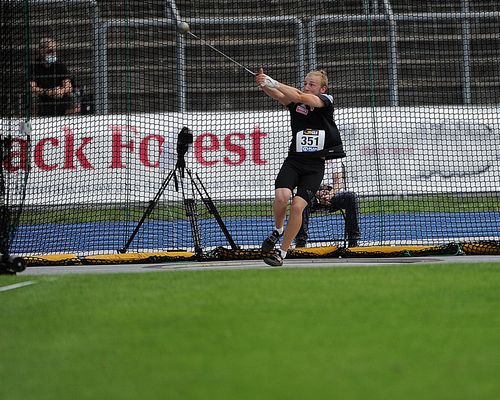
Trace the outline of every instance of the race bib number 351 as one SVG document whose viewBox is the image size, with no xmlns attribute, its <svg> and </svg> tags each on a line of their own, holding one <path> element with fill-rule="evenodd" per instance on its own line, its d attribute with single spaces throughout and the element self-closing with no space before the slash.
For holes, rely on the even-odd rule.
<svg viewBox="0 0 500 400">
<path fill-rule="evenodd" d="M 314 152 L 319 151 L 324 149 L 325 137 L 325 130 L 320 130 L 309 129 L 302 131 L 298 131 L 296 139 L 296 152 Z"/>
</svg>

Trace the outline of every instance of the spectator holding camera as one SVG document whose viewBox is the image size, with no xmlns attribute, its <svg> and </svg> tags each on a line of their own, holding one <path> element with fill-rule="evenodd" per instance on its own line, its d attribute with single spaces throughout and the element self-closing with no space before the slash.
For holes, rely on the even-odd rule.
<svg viewBox="0 0 500 400">
<path fill-rule="evenodd" d="M 326 162 L 325 171 L 325 177 L 331 178 L 331 185 L 321 185 L 310 205 L 305 208 L 303 212 L 302 225 L 295 239 L 295 247 L 305 247 L 308 239 L 308 230 L 310 215 L 311 212 L 321 208 L 334 212 L 340 210 L 344 210 L 345 220 L 345 231 L 347 235 L 348 247 L 357 247 L 360 236 L 359 220 L 359 203 L 358 198 L 354 192 L 345 190 L 345 179 L 344 166 L 340 160 L 332 160 Z"/>
</svg>

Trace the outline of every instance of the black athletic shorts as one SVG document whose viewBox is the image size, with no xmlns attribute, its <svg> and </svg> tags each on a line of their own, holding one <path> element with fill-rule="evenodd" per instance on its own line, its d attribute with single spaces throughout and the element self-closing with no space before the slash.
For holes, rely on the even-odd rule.
<svg viewBox="0 0 500 400">
<path fill-rule="evenodd" d="M 296 187 L 297 190 L 296 194 L 309 202 L 311 195 L 315 194 L 319 188 L 323 179 L 325 167 L 325 160 L 321 158 L 312 158 L 288 156 L 285 160 L 277 176 L 275 183 L 275 189 L 282 188 L 288 188 L 293 191 Z M 307 195 L 308 190 L 311 194 Z"/>
</svg>

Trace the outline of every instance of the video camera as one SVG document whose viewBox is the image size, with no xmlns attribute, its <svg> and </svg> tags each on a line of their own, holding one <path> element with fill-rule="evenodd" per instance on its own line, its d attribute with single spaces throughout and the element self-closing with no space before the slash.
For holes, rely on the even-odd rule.
<svg viewBox="0 0 500 400">
<path fill-rule="evenodd" d="M 189 145 L 193 143 L 193 135 L 191 131 L 188 127 L 183 127 L 178 135 L 177 146 L 177 158 L 176 169 L 179 169 L 182 174 L 186 165 L 185 159 L 184 157 L 187 152 L 189 148 Z"/>
</svg>

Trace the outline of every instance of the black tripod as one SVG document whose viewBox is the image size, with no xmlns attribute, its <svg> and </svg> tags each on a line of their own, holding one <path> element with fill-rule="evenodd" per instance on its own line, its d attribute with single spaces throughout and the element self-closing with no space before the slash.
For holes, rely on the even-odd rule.
<svg viewBox="0 0 500 400">
<path fill-rule="evenodd" d="M 190 145 L 193 141 L 193 136 L 189 128 L 183 127 L 178 135 L 177 150 L 177 162 L 175 168 L 170 171 L 164 180 L 159 190 L 149 204 L 130 237 L 122 249 L 118 250 L 119 253 L 126 253 L 130 245 L 139 231 L 142 225 L 152 212 L 156 206 L 168 185 L 173 180 L 175 185 L 175 189 L 178 193 L 180 185 L 186 215 L 189 219 L 193 237 L 195 254 L 197 258 L 200 258 L 203 252 L 197 218 L 195 199 L 186 197 L 183 178 L 187 177 L 202 200 L 209 213 L 213 215 L 220 227 L 232 249 L 234 250 L 238 249 L 221 216 L 198 175 L 187 168 L 184 157 Z"/>
<path fill-rule="evenodd" d="M 17 225 L 19 221 L 12 215 L 14 214 L 8 200 L 8 189 L 4 173 L 4 161 L 10 153 L 12 146 L 12 140 L 11 135 L 5 138 L 0 135 L 0 275 L 5 274 L 14 275 L 25 270 L 26 266 L 26 261 L 20 257 L 9 255 L 10 242 L 12 238 L 14 229 Z"/>
</svg>

